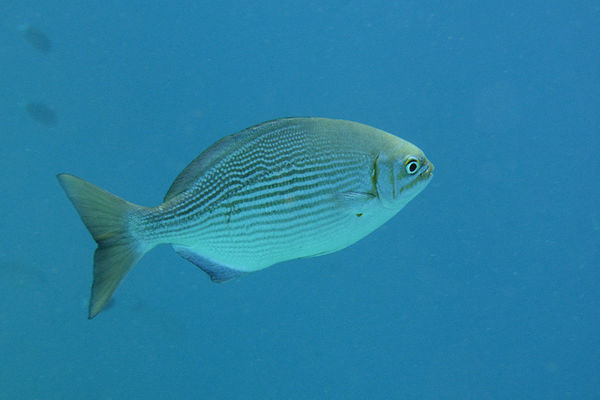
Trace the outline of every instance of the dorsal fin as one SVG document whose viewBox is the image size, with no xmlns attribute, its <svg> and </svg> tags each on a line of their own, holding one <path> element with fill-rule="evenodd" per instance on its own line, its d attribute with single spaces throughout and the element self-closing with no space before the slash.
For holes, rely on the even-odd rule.
<svg viewBox="0 0 600 400">
<path fill-rule="evenodd" d="M 289 126 L 297 124 L 302 118 L 297 118 L 293 117 L 273 120 L 269 121 L 250 127 L 239 132 L 225 137 L 216 142 L 193 160 L 177 177 L 169 189 L 164 199 L 165 202 L 192 187 L 199 176 L 201 176 L 214 165 L 228 154 L 240 149 L 247 143 L 259 136 L 266 133 Z"/>
<path fill-rule="evenodd" d="M 181 172 L 174 181 L 165 196 L 164 200 L 165 202 L 176 196 L 191 187 L 198 177 L 205 173 L 214 163 L 220 159 L 227 153 L 229 149 L 234 147 L 239 141 L 236 133 L 222 138 L 198 156 L 185 168 Z"/>
</svg>

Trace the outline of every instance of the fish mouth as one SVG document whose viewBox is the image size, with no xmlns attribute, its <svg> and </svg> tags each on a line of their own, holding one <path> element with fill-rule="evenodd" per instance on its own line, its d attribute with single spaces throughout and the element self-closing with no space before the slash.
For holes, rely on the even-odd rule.
<svg viewBox="0 0 600 400">
<path fill-rule="evenodd" d="M 419 184 L 428 183 L 433 176 L 434 166 L 431 162 L 427 161 L 427 163 L 423 166 L 421 171 L 418 176 L 409 186 L 409 188 Z"/>
<path fill-rule="evenodd" d="M 429 161 L 427 161 L 419 176 L 419 180 L 424 179 L 428 179 L 432 177 L 433 176 L 433 172 L 435 168 L 433 164 Z"/>
</svg>

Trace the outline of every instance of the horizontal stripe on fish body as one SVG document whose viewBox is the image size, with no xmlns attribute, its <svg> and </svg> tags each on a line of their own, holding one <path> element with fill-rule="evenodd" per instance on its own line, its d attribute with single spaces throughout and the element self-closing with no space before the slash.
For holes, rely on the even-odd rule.
<svg viewBox="0 0 600 400">
<path fill-rule="evenodd" d="M 215 172 L 207 184 L 199 184 L 190 191 L 195 195 L 189 197 L 176 207 L 176 213 L 187 213 L 189 208 L 195 209 L 202 206 L 205 211 L 209 211 L 225 198 L 235 195 L 239 189 L 247 190 L 257 183 L 264 184 L 279 184 L 275 181 L 277 177 L 284 178 L 291 176 L 301 179 L 303 174 L 312 171 L 319 171 L 330 174 L 338 172 L 336 167 L 345 166 L 348 173 L 352 173 L 351 167 L 356 167 L 356 159 L 343 160 L 341 155 L 335 156 L 329 155 L 321 157 L 322 161 L 317 158 L 310 160 L 311 155 L 305 148 L 290 155 L 269 160 L 264 157 L 260 158 L 252 158 L 233 165 L 225 165 Z"/>
<path fill-rule="evenodd" d="M 352 167 L 356 162 L 335 163 L 346 168 L 340 169 L 343 173 L 336 174 L 326 169 L 320 170 L 313 167 L 304 171 L 291 168 L 285 171 L 279 170 L 263 175 L 262 179 L 245 184 L 241 183 L 229 188 L 224 188 L 222 193 L 215 196 L 216 191 L 195 191 L 190 194 L 190 198 L 185 200 L 186 208 L 176 204 L 171 215 L 168 210 L 162 210 L 159 215 L 152 215 L 152 219 L 156 218 L 161 222 L 164 232 L 159 228 L 154 230 L 159 236 L 163 234 L 177 234 L 182 231 L 190 229 L 195 230 L 206 230 L 211 227 L 210 223 L 217 217 L 219 223 L 224 220 L 219 216 L 228 215 L 227 222 L 231 225 L 235 220 L 234 215 L 242 219 L 270 212 L 279 213 L 286 210 L 278 207 L 301 201 L 305 207 L 314 206 L 318 200 L 332 201 L 335 194 L 341 191 L 356 190 L 360 188 L 360 183 L 365 180 L 370 181 L 369 172 L 364 176 L 355 172 Z"/>
</svg>

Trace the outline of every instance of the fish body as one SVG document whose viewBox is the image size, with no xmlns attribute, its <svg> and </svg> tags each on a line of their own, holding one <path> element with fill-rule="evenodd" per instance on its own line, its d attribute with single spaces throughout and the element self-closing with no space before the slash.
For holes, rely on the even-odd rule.
<svg viewBox="0 0 600 400">
<path fill-rule="evenodd" d="M 61 174 L 58 179 L 98 244 L 94 259 L 94 280 L 90 305 L 90 319 L 100 311 L 127 272 L 147 251 L 160 244 L 171 244 L 180 255 L 203 269 L 215 281 L 220 282 L 288 260 L 325 254 L 340 250 L 358 241 L 388 220 L 425 188 L 432 176 L 433 166 L 420 149 L 404 140 L 378 129 L 354 122 L 321 118 L 285 118 L 262 123 L 222 139 L 206 150 L 181 172 L 167 193 L 163 203 L 153 208 L 134 205 L 74 176 Z"/>
</svg>

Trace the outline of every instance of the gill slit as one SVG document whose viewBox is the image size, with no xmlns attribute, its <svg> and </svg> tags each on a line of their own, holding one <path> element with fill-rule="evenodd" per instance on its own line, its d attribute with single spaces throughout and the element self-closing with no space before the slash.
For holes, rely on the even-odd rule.
<svg viewBox="0 0 600 400">
<path fill-rule="evenodd" d="M 381 200 L 379 194 L 377 186 L 379 175 L 378 162 L 380 155 L 380 153 L 378 153 L 374 160 L 373 165 L 373 171 L 371 175 L 372 186 L 372 190 L 374 193 L 377 199 Z"/>
</svg>

